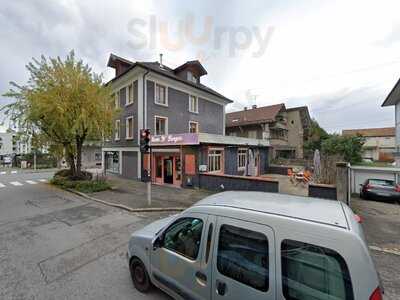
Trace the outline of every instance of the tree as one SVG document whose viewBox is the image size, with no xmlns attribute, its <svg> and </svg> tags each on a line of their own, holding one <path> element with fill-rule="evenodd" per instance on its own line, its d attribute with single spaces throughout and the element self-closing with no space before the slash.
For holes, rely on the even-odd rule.
<svg viewBox="0 0 400 300">
<path fill-rule="evenodd" d="M 343 136 L 335 134 L 331 134 L 329 138 L 323 141 L 321 147 L 322 153 L 329 155 L 334 155 L 338 154 L 342 156 L 344 160 L 353 164 L 361 162 L 362 158 L 361 154 L 362 152 L 362 147 L 365 141 L 365 138 L 361 136 Z"/>
<path fill-rule="evenodd" d="M 321 150 L 321 145 L 324 140 L 328 138 L 329 138 L 329 134 L 321 127 L 315 119 L 311 119 L 311 125 L 309 129 L 307 138 L 305 143 L 304 146 L 305 151 L 309 154 L 313 155 L 313 153 L 316 149 Z"/>
<path fill-rule="evenodd" d="M 5 113 L 18 128 L 26 133 L 36 137 L 35 140 L 40 141 L 56 148 L 62 147 L 65 152 L 66 159 L 69 165 L 72 178 L 82 178 L 81 165 L 83 143 L 88 139 L 95 140 L 111 134 L 114 111 L 110 87 L 104 86 L 102 82 L 102 76 L 92 72 L 91 68 L 81 60 L 76 59 L 72 50 L 64 61 L 60 57 L 54 58 L 47 58 L 42 56 L 40 60 L 35 59 L 26 66 L 29 73 L 29 79 L 26 85 L 22 86 L 12 82 L 10 91 L 3 96 L 14 98 L 15 102 L 1 108 Z"/>
</svg>

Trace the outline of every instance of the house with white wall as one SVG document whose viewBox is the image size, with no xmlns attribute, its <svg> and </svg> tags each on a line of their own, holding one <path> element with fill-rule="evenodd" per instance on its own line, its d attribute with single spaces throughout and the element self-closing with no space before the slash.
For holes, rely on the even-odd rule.
<svg viewBox="0 0 400 300">
<path fill-rule="evenodd" d="M 399 79 L 385 100 L 382 105 L 384 107 L 390 106 L 394 106 L 395 108 L 395 149 L 393 154 L 395 159 L 396 165 L 398 167 L 400 167 L 400 79 Z"/>
<path fill-rule="evenodd" d="M 362 159 L 369 161 L 379 161 L 394 162 L 393 153 L 395 150 L 395 127 L 386 127 L 384 128 L 378 128 L 356 129 L 350 129 L 342 130 L 342 136 L 361 136 L 365 138 L 365 141 L 362 148 Z"/>
</svg>

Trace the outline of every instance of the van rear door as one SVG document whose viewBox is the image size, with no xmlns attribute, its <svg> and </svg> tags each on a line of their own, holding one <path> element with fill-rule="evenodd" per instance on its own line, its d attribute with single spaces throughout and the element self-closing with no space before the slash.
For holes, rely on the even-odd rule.
<svg viewBox="0 0 400 300">
<path fill-rule="evenodd" d="M 268 226 L 225 217 L 217 217 L 217 222 L 215 238 L 213 248 L 213 266 L 212 289 L 212 299 L 216 300 L 225 299 L 238 299 L 242 300 L 247 299 L 261 299 L 270 300 L 275 299 L 275 243 L 273 230 Z"/>
</svg>

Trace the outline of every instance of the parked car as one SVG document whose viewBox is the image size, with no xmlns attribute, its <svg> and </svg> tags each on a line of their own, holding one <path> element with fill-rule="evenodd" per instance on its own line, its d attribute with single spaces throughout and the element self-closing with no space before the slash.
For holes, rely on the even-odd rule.
<svg viewBox="0 0 400 300">
<path fill-rule="evenodd" d="M 371 259 L 361 226 L 350 208 L 341 202 L 321 199 L 259 192 L 235 192 L 215 194 L 202 200 L 180 214 L 155 222 L 133 233 L 129 243 L 127 257 L 134 286 L 141 292 L 147 292 L 153 284 L 176 299 L 335 299 L 375 300 L 382 299 L 382 290 L 377 272 Z"/>
<path fill-rule="evenodd" d="M 395 184 L 395 180 L 377 179 L 368 179 L 362 184 L 360 184 L 361 188 L 360 189 L 360 198 L 365 199 L 372 199 L 376 200 L 383 199 L 400 201 L 400 185 Z"/>
</svg>

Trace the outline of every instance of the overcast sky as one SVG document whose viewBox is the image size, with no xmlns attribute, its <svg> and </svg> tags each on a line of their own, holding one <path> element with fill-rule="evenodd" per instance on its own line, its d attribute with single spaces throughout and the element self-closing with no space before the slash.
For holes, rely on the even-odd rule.
<svg viewBox="0 0 400 300">
<path fill-rule="evenodd" d="M 72 49 L 98 73 L 103 73 L 106 81 L 113 76 L 113 71 L 106 67 L 107 60 L 111 52 L 131 60 L 156 61 L 159 53 L 164 53 L 164 63 L 174 68 L 188 60 L 199 59 L 208 72 L 203 82 L 236 102 L 227 108 L 230 112 L 254 104 L 261 106 L 284 102 L 287 107 L 307 105 L 311 114 L 326 130 L 338 132 L 346 128 L 360 128 L 394 126 L 394 108 L 382 108 L 381 104 L 400 75 L 400 1 L 298 1 L 234 1 L 135 1 L 131 0 L 95 1 L 63 0 L 59 1 L 31 0 L 3 1 L 0 10 L 0 95 L 9 88 L 9 81 L 23 83 L 27 81 L 26 63 L 42 54 L 49 56 L 64 56 Z M 0 96 L 0 105 L 4 105 L 8 100 Z"/>
</svg>

